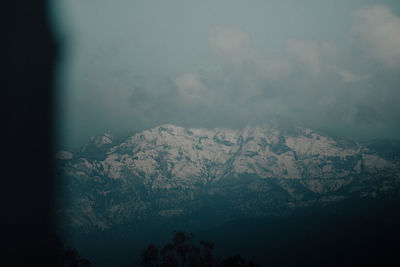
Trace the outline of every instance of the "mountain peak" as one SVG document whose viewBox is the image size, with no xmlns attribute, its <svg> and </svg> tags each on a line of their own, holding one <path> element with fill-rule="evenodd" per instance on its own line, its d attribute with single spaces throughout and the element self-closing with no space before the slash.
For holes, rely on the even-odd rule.
<svg viewBox="0 0 400 267">
<path fill-rule="evenodd" d="M 322 135 L 308 129 L 300 129 L 296 135 L 286 135 L 271 125 L 251 126 L 238 130 L 219 128 L 212 129 L 198 128 L 186 128 L 169 124 L 165 124 L 140 132 L 122 141 L 114 141 L 111 135 L 107 134 L 94 137 L 82 149 L 82 156 L 88 160 L 96 160 L 93 166 L 102 166 L 101 174 L 114 178 L 127 178 L 131 175 L 140 177 L 153 187 L 182 187 L 193 186 L 197 183 L 250 174 L 263 178 L 274 178 L 291 179 L 314 178 L 329 179 L 334 177 L 339 178 L 359 173 L 363 165 L 368 164 L 371 170 L 375 168 L 370 156 L 363 155 L 368 150 L 357 144 L 346 146 L 340 145 L 330 137 Z M 379 166 L 389 166 L 385 160 L 376 155 Z"/>
<path fill-rule="evenodd" d="M 312 197 L 339 194 L 345 190 L 362 190 L 362 183 L 371 183 L 372 178 L 379 182 L 374 192 L 361 192 L 367 195 L 394 190 L 399 182 L 400 174 L 398 162 L 388 159 L 360 144 L 343 142 L 301 127 L 293 134 L 287 134 L 272 125 L 250 126 L 237 130 L 221 128 L 210 129 L 200 128 L 186 128 L 169 124 L 165 124 L 135 134 L 125 138 L 115 139 L 108 134 L 93 137 L 76 155 L 62 150 L 57 154 L 64 173 L 80 188 L 81 183 L 87 183 L 86 188 L 95 188 L 100 191 L 99 196 L 107 196 L 111 191 L 116 196 L 132 197 L 131 201 L 113 207 L 112 212 L 117 212 L 122 206 L 140 218 L 150 204 L 143 204 L 148 194 L 160 194 L 159 204 L 164 210 L 164 202 L 169 198 L 162 194 L 177 194 L 180 200 L 181 194 L 188 194 L 184 201 L 179 202 L 180 208 L 185 213 L 185 205 L 203 190 L 211 190 L 208 194 L 228 194 L 230 190 L 241 190 L 248 195 L 255 195 L 254 199 L 271 201 L 270 196 L 278 194 L 279 200 L 284 195 L 288 205 L 304 198 L 304 194 L 308 192 Z M 81 213 L 94 212 L 90 207 L 91 198 L 81 200 L 89 206 Z M 385 182 L 379 180 L 383 174 L 391 178 Z M 171 210 L 175 205 L 172 199 L 172 204 L 165 204 Z M 80 217 L 76 222 L 80 222 L 88 217 Z M 228 185 L 229 190 L 217 186 Z M 309 205 L 306 200 L 298 205 Z M 117 189 L 111 189 L 117 184 Z"/>
</svg>

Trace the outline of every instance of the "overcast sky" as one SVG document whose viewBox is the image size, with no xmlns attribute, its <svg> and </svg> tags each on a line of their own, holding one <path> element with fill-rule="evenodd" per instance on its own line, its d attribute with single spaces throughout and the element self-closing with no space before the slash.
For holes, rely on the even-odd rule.
<svg viewBox="0 0 400 267">
<path fill-rule="evenodd" d="M 62 45 L 62 51 L 58 67 L 57 88 L 58 126 L 62 139 L 61 147 L 71 149 L 81 145 L 91 136 L 104 132 L 121 133 L 145 129 L 161 124 L 168 123 L 190 127 L 221 127 L 238 128 L 250 123 L 264 123 L 277 118 L 285 123 L 306 126 L 329 134 L 367 138 L 394 138 L 400 135 L 400 1 L 340 0 L 331 1 L 317 0 L 275 0 L 204 0 L 200 1 L 188 0 L 54 0 L 50 10 L 55 32 Z"/>
</svg>

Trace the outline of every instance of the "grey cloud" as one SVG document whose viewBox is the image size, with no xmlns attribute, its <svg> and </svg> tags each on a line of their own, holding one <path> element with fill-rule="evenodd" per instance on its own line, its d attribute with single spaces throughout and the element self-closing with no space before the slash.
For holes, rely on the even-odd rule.
<svg viewBox="0 0 400 267">
<path fill-rule="evenodd" d="M 357 56 L 350 55 L 346 49 L 341 50 L 331 43 L 291 38 L 286 41 L 286 56 L 279 58 L 269 58 L 253 48 L 248 34 L 236 28 L 216 27 L 210 31 L 210 45 L 214 47 L 214 53 L 220 57 L 220 67 L 217 71 L 201 70 L 195 73 L 182 73 L 171 82 L 168 94 L 161 96 L 158 91 L 163 89 L 146 90 L 147 95 L 141 100 L 151 105 L 146 107 L 154 112 L 152 118 L 144 113 L 136 111 L 148 120 L 163 117 L 169 122 L 196 127 L 215 127 L 219 126 L 234 127 L 243 126 L 249 123 L 264 123 L 277 118 L 285 121 L 343 135 L 351 135 L 365 137 L 373 137 L 384 132 L 392 136 L 399 132 L 397 122 L 393 120 L 393 112 L 398 111 L 397 104 L 383 98 L 385 94 L 391 96 L 396 94 L 392 91 L 397 90 L 398 81 L 388 82 L 373 72 L 363 73 L 363 67 L 337 60 L 340 53 L 342 58 L 352 57 L 354 61 L 358 60 Z M 169 105 L 171 117 L 165 117 L 165 111 Z M 149 95 L 158 100 L 150 101 Z M 357 44 L 347 42 L 348 46 Z M 355 20 L 354 25 L 360 22 Z M 355 26 L 351 28 L 352 33 Z"/>
<path fill-rule="evenodd" d="M 382 5 L 377 5 L 360 8 L 353 13 L 355 21 L 351 29 L 351 36 L 355 45 L 359 46 L 365 56 L 378 61 L 386 67 L 397 69 L 400 67 L 400 18 L 392 12 L 389 7 Z"/>
<path fill-rule="evenodd" d="M 164 24 L 153 23 L 142 13 L 133 17 L 135 34 L 131 40 L 123 27 L 128 27 L 121 17 L 117 25 L 111 23 L 110 29 L 118 29 L 112 37 L 106 35 L 105 48 L 110 38 L 115 44 L 128 38 L 129 42 L 114 46 L 115 54 L 106 48 L 98 53 L 86 51 L 95 51 L 98 43 L 103 47 L 103 31 L 85 31 L 97 38 L 82 36 L 84 49 L 76 46 L 77 55 L 68 77 L 70 96 L 67 117 L 69 137 L 81 135 L 80 142 L 103 130 L 123 133 L 127 131 L 139 130 L 165 123 L 170 123 L 191 127 L 241 127 L 250 123 L 257 124 L 278 120 L 285 129 L 292 129 L 294 125 L 301 125 L 332 134 L 371 138 L 400 136 L 399 74 L 400 68 L 400 17 L 386 5 L 361 7 L 348 16 L 351 20 L 340 38 L 329 40 L 295 32 L 286 35 L 278 31 L 272 34 L 263 17 L 256 18 L 257 24 L 236 23 L 236 17 L 227 22 L 220 11 L 216 19 L 209 14 L 200 15 L 193 11 L 198 18 L 184 26 L 178 18 Z M 161 16 L 164 12 L 149 6 L 145 7 Z M 276 16 L 274 29 L 285 22 Z M 278 45 L 279 49 L 265 48 L 270 42 Z M 149 24 L 149 30 L 139 26 L 144 21 Z M 210 24 L 202 15 L 214 20 Z M 86 3 L 85 7 L 90 11 L 90 4 Z M 121 34 L 121 40 L 113 40 Z M 185 31 L 181 34 L 178 28 Z"/>
<path fill-rule="evenodd" d="M 305 66 L 310 69 L 310 71 L 317 74 L 320 70 L 320 47 L 318 43 L 312 41 L 306 40 L 300 40 L 291 38 L 286 41 L 286 48 L 289 53 L 294 57 L 294 59 L 298 61 Z"/>
<path fill-rule="evenodd" d="M 383 79 L 379 77 L 379 70 L 365 71 L 364 65 L 348 64 L 349 57 L 356 62 L 364 62 L 348 52 L 355 48 L 363 49 L 361 44 L 350 41 L 344 44 L 350 47 L 341 50 L 331 43 L 291 38 L 286 41 L 286 57 L 271 59 L 262 56 L 260 52 L 253 49 L 247 34 L 237 29 L 218 28 L 211 31 L 211 40 L 218 40 L 218 48 L 215 52 L 226 61 L 234 59 L 231 66 L 222 67 L 223 76 L 208 74 L 198 76 L 191 74 L 191 79 L 202 86 L 207 83 L 197 101 L 207 103 L 208 110 L 206 114 L 211 117 L 212 125 L 219 125 L 222 120 L 237 125 L 242 125 L 252 121 L 264 122 L 274 117 L 282 118 L 325 131 L 331 131 L 333 127 L 336 134 L 370 137 L 379 136 L 383 133 L 393 138 L 399 131 L 397 117 L 392 115 L 398 112 L 397 104 L 391 99 L 385 99 L 385 96 L 397 96 L 398 81 L 389 82 L 389 78 Z M 369 12 L 377 12 L 378 16 L 372 18 L 383 24 L 388 17 L 391 22 L 396 22 L 398 18 L 386 8 L 379 7 L 361 8 L 354 13 L 358 16 L 370 18 Z M 393 50 L 388 53 L 396 57 L 397 47 L 387 44 L 388 40 L 384 40 L 382 46 Z M 356 18 L 350 30 L 352 36 L 360 26 L 360 20 Z M 379 16 L 382 12 L 387 17 L 381 22 Z M 400 29 L 395 27 L 394 23 L 390 29 L 394 32 Z M 338 61 L 337 54 L 347 60 Z M 393 37 L 390 41 L 395 42 L 397 37 Z M 396 66 L 389 61 L 391 68 Z M 358 34 L 367 34 L 359 30 Z M 381 56 L 378 50 L 376 56 Z M 378 26 L 377 31 L 383 30 Z M 371 41 L 375 41 L 372 34 Z M 382 56 L 382 60 L 388 59 Z M 206 92 L 212 90 L 212 94 Z"/>
<path fill-rule="evenodd" d="M 248 34 L 235 27 L 221 26 L 216 26 L 211 29 L 209 33 L 209 43 L 212 48 L 218 53 L 222 53 L 231 63 L 238 64 L 249 58 L 255 57 L 253 48 L 251 47 L 251 43 L 250 38 Z"/>
</svg>

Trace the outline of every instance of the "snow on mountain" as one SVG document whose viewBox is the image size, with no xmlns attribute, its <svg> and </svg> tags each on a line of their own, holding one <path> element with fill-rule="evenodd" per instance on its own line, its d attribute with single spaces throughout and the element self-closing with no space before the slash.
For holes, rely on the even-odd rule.
<svg viewBox="0 0 400 267">
<path fill-rule="evenodd" d="M 241 130 L 219 129 L 212 130 L 202 129 L 188 129 L 171 125 L 163 125 L 136 134 L 114 145 L 109 135 L 92 138 L 89 143 L 101 148 L 105 145 L 109 145 L 107 150 L 97 152 L 103 154 L 104 159 L 96 160 L 85 158 L 85 153 L 90 145 L 84 145 L 83 154 L 77 162 L 71 164 L 70 171 L 82 171 L 89 174 L 96 172 L 112 179 L 127 178 L 131 175 L 142 177 L 147 184 L 155 188 L 190 187 L 196 184 L 203 184 L 225 178 L 245 174 L 253 174 L 263 178 L 286 178 L 290 179 L 313 178 L 317 177 L 324 179 L 345 177 L 352 173 L 361 173 L 361 166 L 371 171 L 394 167 L 392 163 L 370 152 L 359 144 L 354 143 L 349 147 L 344 147 L 334 140 L 330 138 L 308 130 L 302 130 L 303 135 L 284 136 L 278 130 L 265 127 L 247 127 Z M 63 156 L 73 158 L 71 153 L 63 151 Z"/>
<path fill-rule="evenodd" d="M 293 201 L 303 199 L 307 191 L 313 194 L 325 194 L 339 191 L 350 184 L 361 183 L 361 177 L 373 177 L 377 180 L 383 172 L 392 179 L 390 183 L 380 186 L 385 190 L 396 187 L 391 182 L 399 180 L 399 164 L 384 158 L 367 147 L 355 142 L 336 140 L 308 129 L 298 128 L 291 134 L 284 134 L 274 126 L 250 127 L 238 130 L 228 129 L 188 129 L 168 124 L 143 131 L 123 139 L 116 139 L 108 134 L 91 138 L 89 142 L 77 153 L 61 151 L 57 155 L 61 162 L 61 173 L 75 183 L 86 183 L 94 199 L 93 186 L 103 195 L 129 193 L 126 200 L 121 200 L 118 205 L 114 199 L 107 205 L 108 215 L 123 222 L 123 216 L 139 217 L 144 215 L 154 203 L 144 200 L 148 192 L 166 192 L 181 200 L 171 200 L 167 204 L 160 196 L 156 213 L 160 215 L 184 213 L 186 202 L 195 199 L 197 193 L 204 185 L 210 188 L 207 194 L 221 193 L 225 195 L 229 193 L 212 185 L 227 183 L 245 177 L 258 177 L 254 182 L 249 178 L 245 189 L 255 195 L 262 194 L 261 207 L 275 201 L 266 197 L 275 185 L 273 181 L 278 181 L 276 189 L 272 194 L 284 194 L 288 204 L 293 205 Z M 88 204 L 91 200 L 85 192 L 79 195 L 89 211 L 96 203 Z M 104 184 L 112 183 L 118 182 L 118 190 L 113 187 L 105 188 Z M 339 199 L 343 196 L 323 197 L 326 199 Z M 97 225 L 107 224 L 97 218 Z M 147 193 L 140 195 L 138 187 Z"/>
</svg>

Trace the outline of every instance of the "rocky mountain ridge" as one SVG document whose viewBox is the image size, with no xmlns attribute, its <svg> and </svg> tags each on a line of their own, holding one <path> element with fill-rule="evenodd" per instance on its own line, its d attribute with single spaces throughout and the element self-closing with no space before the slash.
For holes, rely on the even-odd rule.
<svg viewBox="0 0 400 267">
<path fill-rule="evenodd" d="M 206 207 L 210 198 L 217 198 L 225 206 L 215 207 L 228 217 L 240 214 L 262 215 L 289 209 L 287 208 L 337 201 L 353 193 L 363 196 L 375 197 L 382 193 L 398 194 L 400 175 L 399 161 L 385 158 L 367 146 L 351 141 L 337 140 L 308 129 L 298 128 L 290 134 L 285 134 L 276 127 L 269 125 L 254 127 L 248 126 L 240 130 L 224 129 L 188 129 L 172 125 L 162 125 L 119 140 L 108 134 L 94 137 L 77 152 L 59 151 L 56 156 L 59 162 L 59 173 L 62 178 L 67 198 L 63 214 L 74 227 L 91 227 L 104 228 L 134 220 L 153 217 L 167 217 L 194 214 L 196 210 Z M 214 208 L 210 202 L 209 209 Z"/>
</svg>

